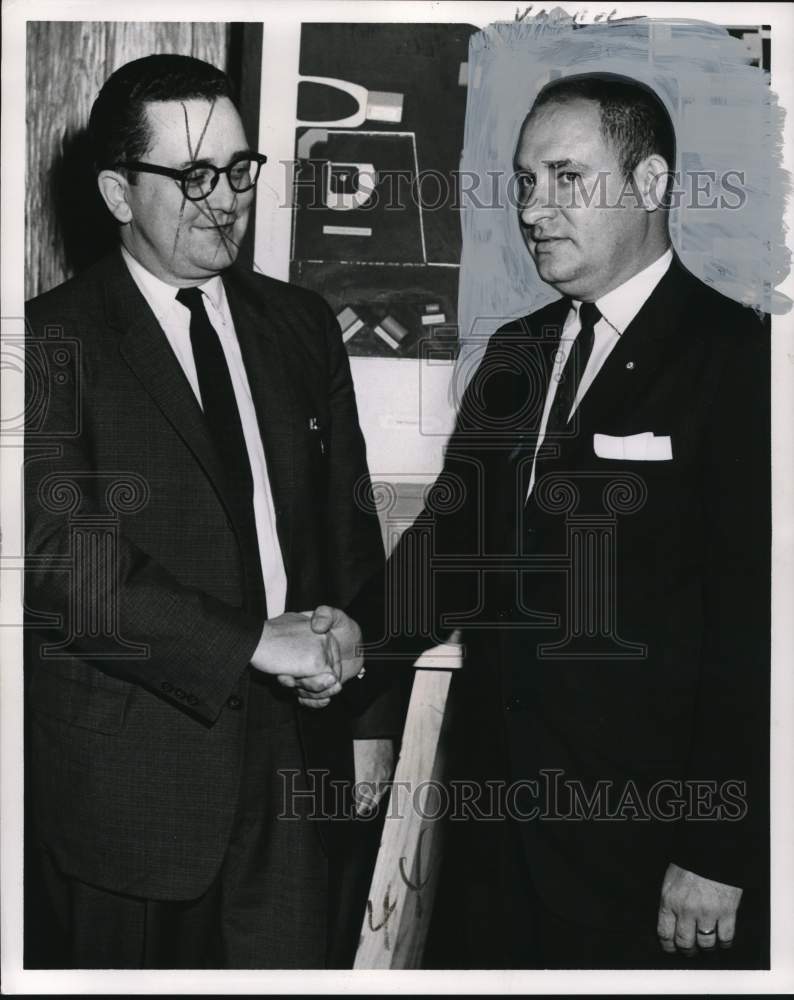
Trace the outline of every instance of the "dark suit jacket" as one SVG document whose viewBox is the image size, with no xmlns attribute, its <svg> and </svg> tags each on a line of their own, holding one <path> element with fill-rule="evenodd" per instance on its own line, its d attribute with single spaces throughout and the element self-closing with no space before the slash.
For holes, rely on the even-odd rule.
<svg viewBox="0 0 794 1000">
<path fill-rule="evenodd" d="M 768 833 L 767 810 L 770 553 L 769 339 L 756 315 L 701 283 L 675 261 L 596 375 L 565 436 L 545 442 L 531 501 L 524 507 L 529 466 L 567 302 L 557 302 L 496 332 L 464 398 L 443 469 L 425 510 L 390 560 L 389 580 L 413 579 L 413 592 L 399 591 L 413 622 L 429 619 L 433 634 L 404 635 L 379 650 L 411 656 L 455 627 L 465 628 L 466 666 L 454 683 L 464 713 L 456 721 L 458 741 L 455 778 L 535 780 L 539 783 L 512 806 L 535 818 L 519 824 L 535 888 L 554 910 L 584 923 L 646 920 L 653 929 L 662 875 L 670 860 L 701 875 L 741 887 L 763 884 Z M 593 434 L 624 436 L 647 432 L 671 437 L 672 461 L 635 461 L 598 457 Z M 349 609 L 366 623 L 365 637 L 376 645 L 387 629 L 372 586 Z M 595 809 L 574 800 L 565 782 L 576 782 Z M 368 674 L 373 689 L 395 665 L 386 663 Z"/>
<path fill-rule="evenodd" d="M 191 899 L 206 890 L 223 857 L 237 800 L 244 721 L 252 675 L 247 667 L 264 622 L 245 608 L 245 574 L 252 553 L 241 550 L 239 525 L 195 397 L 157 322 L 116 252 L 83 274 L 29 303 L 29 392 L 26 448 L 27 638 L 26 677 L 31 730 L 28 764 L 38 832 L 64 873 L 111 890 L 159 899 Z M 384 558 L 377 519 L 354 500 L 355 487 L 368 472 L 348 362 L 334 316 L 318 295 L 234 267 L 222 275 L 260 422 L 288 583 L 287 610 L 348 602 Z M 297 714 L 306 765 L 348 778 L 352 771 L 351 715 L 339 698 L 323 711 L 302 710 L 274 684 L 268 697 L 270 725 L 293 725 Z"/>
</svg>

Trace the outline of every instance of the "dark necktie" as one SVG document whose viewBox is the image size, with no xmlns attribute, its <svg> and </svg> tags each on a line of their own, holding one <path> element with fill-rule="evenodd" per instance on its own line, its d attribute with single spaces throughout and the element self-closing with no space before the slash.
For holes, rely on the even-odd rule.
<svg viewBox="0 0 794 1000">
<path fill-rule="evenodd" d="M 580 305 L 579 314 L 581 329 L 570 349 L 561 378 L 557 385 L 555 396 L 549 415 L 546 430 L 547 435 L 562 432 L 567 425 L 570 412 L 576 397 L 577 390 L 591 354 L 595 336 L 595 326 L 602 316 L 594 303 L 584 302 Z"/>
<path fill-rule="evenodd" d="M 253 482 L 247 448 L 233 386 L 220 340 L 206 313 L 200 288 L 180 288 L 175 299 L 190 310 L 190 337 L 206 425 L 225 475 L 228 488 L 227 495 L 243 545 L 245 560 L 249 609 L 258 611 L 264 609 L 264 593 L 253 505 Z"/>
<path fill-rule="evenodd" d="M 196 287 L 180 289 L 175 298 L 190 310 L 190 336 L 205 420 L 217 454 L 225 471 L 229 486 L 235 491 L 247 496 L 252 495 L 252 478 L 247 450 L 233 386 L 220 340 L 207 315 L 203 302 L 203 293 Z"/>
</svg>

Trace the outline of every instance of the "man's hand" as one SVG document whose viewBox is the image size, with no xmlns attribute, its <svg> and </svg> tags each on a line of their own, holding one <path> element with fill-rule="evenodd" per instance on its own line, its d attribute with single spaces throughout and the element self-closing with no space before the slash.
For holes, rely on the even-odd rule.
<svg viewBox="0 0 794 1000">
<path fill-rule="evenodd" d="M 250 662 L 255 668 L 276 678 L 283 686 L 297 689 L 299 703 L 314 708 L 326 707 L 332 696 L 341 690 L 342 663 L 338 642 L 333 634 L 312 630 L 311 615 L 290 612 L 269 620 L 265 624 L 260 641 Z"/>
<path fill-rule="evenodd" d="M 661 946 L 668 953 L 680 952 L 688 956 L 696 954 L 697 950 L 712 950 L 718 945 L 723 948 L 729 948 L 733 942 L 737 912 L 742 894 L 742 889 L 702 877 L 671 863 L 664 876 L 658 915 L 657 932 Z"/>
<path fill-rule="evenodd" d="M 342 610 L 328 606 L 322 605 L 315 610 L 311 620 L 311 627 L 314 633 L 330 635 L 337 641 L 341 658 L 341 680 L 344 684 L 360 672 L 363 664 L 363 658 L 360 651 L 362 636 L 361 630 L 357 623 Z"/>
<path fill-rule="evenodd" d="M 355 806 L 357 815 L 366 816 L 374 812 L 380 800 L 387 790 L 394 771 L 394 744 L 391 738 L 380 738 L 376 739 L 357 739 L 353 740 L 355 779 L 354 794 Z"/>
<path fill-rule="evenodd" d="M 360 672 L 363 658 L 356 652 L 361 640 L 361 632 L 357 624 L 342 611 L 322 604 L 314 612 L 288 613 L 268 621 L 251 663 L 258 669 L 276 676 L 281 685 L 296 689 L 299 703 L 306 707 L 315 708 L 326 707 L 334 695 L 341 691 L 342 684 Z"/>
</svg>

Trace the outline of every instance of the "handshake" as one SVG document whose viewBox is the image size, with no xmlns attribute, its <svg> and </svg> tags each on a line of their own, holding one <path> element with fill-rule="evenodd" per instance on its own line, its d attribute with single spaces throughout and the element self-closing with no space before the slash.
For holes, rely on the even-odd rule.
<svg viewBox="0 0 794 1000">
<path fill-rule="evenodd" d="M 307 707 L 320 708 L 327 706 L 334 695 L 341 691 L 343 684 L 361 671 L 362 657 L 360 651 L 361 631 L 357 623 L 339 609 L 321 605 L 313 612 L 294 613 L 288 612 L 266 622 L 258 645 L 251 660 L 252 667 L 276 678 L 281 685 L 296 689 L 299 703 Z"/>
</svg>

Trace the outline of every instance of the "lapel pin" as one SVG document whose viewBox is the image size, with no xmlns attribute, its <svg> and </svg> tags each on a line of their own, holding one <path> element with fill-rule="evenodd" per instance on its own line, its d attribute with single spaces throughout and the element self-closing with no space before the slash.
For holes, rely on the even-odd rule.
<svg viewBox="0 0 794 1000">
<path fill-rule="evenodd" d="M 310 417 L 309 420 L 309 430 L 315 431 L 319 429 L 319 423 L 317 417 Z"/>
<path fill-rule="evenodd" d="M 628 370 L 633 370 L 635 366 L 633 361 L 628 361 L 624 367 Z"/>
</svg>

